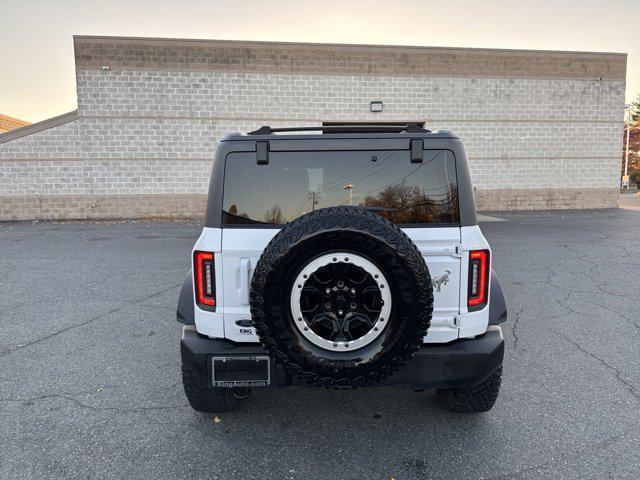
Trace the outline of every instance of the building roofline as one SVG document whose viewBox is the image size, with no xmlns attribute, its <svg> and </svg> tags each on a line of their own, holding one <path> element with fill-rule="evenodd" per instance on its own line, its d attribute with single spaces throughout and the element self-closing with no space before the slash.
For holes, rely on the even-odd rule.
<svg viewBox="0 0 640 480">
<path fill-rule="evenodd" d="M 297 42 L 275 41 L 239 40 L 229 39 L 200 39 L 156 37 L 114 36 L 86 35 L 73 35 L 74 42 L 83 43 L 159 43 L 163 42 L 179 44 L 186 43 L 218 45 L 228 45 L 259 46 L 272 47 L 277 46 L 300 47 L 316 47 L 320 46 L 348 48 L 368 48 L 385 49 L 458 51 L 493 52 L 531 54 L 546 54 L 601 55 L 622 56 L 626 58 L 628 54 L 624 52 L 610 52 L 559 50 L 529 49 L 515 49 L 472 47 L 424 46 L 417 45 L 387 44 L 352 44 L 321 42 Z"/>
<path fill-rule="evenodd" d="M 530 50 L 413 46 L 246 41 L 97 36 L 74 36 L 76 70 L 223 72 L 255 74 L 328 75 L 355 75 L 409 77 L 443 77 L 602 80 L 625 81 L 627 54 L 621 53 L 574 52 Z"/>
<path fill-rule="evenodd" d="M 0 144 L 4 143 L 52 128 L 76 120 L 78 117 L 77 109 L 70 112 L 43 120 L 43 121 L 38 122 L 22 127 L 0 134 Z"/>
</svg>

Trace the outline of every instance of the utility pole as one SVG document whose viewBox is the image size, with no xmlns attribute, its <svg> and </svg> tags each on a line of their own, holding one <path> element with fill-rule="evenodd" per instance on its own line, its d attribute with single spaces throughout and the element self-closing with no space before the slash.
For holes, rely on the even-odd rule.
<svg viewBox="0 0 640 480">
<path fill-rule="evenodd" d="M 344 186 L 345 191 L 346 190 L 348 190 L 349 194 L 349 206 L 352 206 L 352 193 L 354 186 L 353 184 L 348 184 Z"/>
<path fill-rule="evenodd" d="M 626 143 L 625 160 L 624 175 L 622 181 L 622 187 L 628 189 L 629 187 L 628 167 L 629 149 L 630 133 L 631 121 L 631 107 L 630 103 L 625 105 L 626 119 Z"/>
<path fill-rule="evenodd" d="M 313 191 L 311 192 L 310 193 L 311 199 L 312 211 L 316 210 L 315 209 L 315 207 L 319 202 L 317 198 L 317 192 Z"/>
<path fill-rule="evenodd" d="M 625 162 L 625 166 L 624 175 L 627 176 L 628 174 L 628 165 L 629 151 L 630 131 L 630 126 L 628 123 L 626 133 L 626 145 Z"/>
</svg>

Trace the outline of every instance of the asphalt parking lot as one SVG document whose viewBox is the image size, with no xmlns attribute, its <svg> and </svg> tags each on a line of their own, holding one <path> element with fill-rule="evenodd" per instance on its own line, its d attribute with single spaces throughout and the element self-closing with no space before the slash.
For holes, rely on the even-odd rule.
<svg viewBox="0 0 640 480">
<path fill-rule="evenodd" d="M 179 325 L 175 320 L 176 298 L 190 259 L 188 253 L 201 227 L 196 223 L 0 223 L 0 478 L 220 478 L 285 479 L 542 478 L 565 479 L 640 478 L 640 259 L 640 210 L 605 210 L 585 212 L 547 212 L 495 215 L 505 220 L 481 224 L 494 250 L 494 264 L 506 292 L 510 318 L 504 327 L 507 346 L 502 393 L 491 413 L 474 416 L 447 413 L 438 407 L 433 394 L 387 389 L 344 391 L 300 389 L 256 391 L 239 411 L 219 417 L 194 413 L 187 405 L 179 375 Z"/>
</svg>

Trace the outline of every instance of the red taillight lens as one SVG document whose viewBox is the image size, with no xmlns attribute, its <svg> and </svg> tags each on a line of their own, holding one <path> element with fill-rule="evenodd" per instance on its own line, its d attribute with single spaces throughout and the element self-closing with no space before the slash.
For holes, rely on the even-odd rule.
<svg viewBox="0 0 640 480">
<path fill-rule="evenodd" d="M 215 296 L 214 256 L 212 252 L 195 251 L 194 254 L 194 266 L 193 264 L 196 300 L 198 304 L 210 307 L 216 306 Z"/>
<path fill-rule="evenodd" d="M 468 311 L 479 310 L 486 306 L 488 299 L 489 262 L 489 250 L 470 250 L 469 265 L 468 294 Z"/>
</svg>

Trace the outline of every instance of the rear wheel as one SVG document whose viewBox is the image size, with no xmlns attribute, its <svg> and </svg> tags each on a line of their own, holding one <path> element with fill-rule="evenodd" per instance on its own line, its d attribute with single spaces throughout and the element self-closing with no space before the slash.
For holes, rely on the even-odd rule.
<svg viewBox="0 0 640 480">
<path fill-rule="evenodd" d="M 182 375 L 184 390 L 190 405 L 195 411 L 207 413 L 218 413 L 227 412 L 235 409 L 245 395 L 237 392 L 230 388 L 219 388 L 207 386 L 200 378 L 195 375 L 187 368 L 183 365 L 182 370 Z"/>
<path fill-rule="evenodd" d="M 501 364 L 491 375 L 488 379 L 476 386 L 468 389 L 463 388 L 441 389 L 437 391 L 438 402 L 445 408 L 450 411 L 464 413 L 474 413 L 487 412 L 493 407 L 498 396 L 501 384 L 502 366 Z"/>
</svg>

